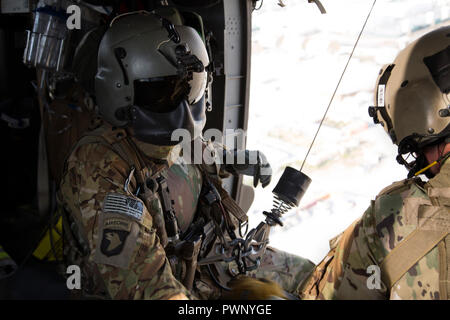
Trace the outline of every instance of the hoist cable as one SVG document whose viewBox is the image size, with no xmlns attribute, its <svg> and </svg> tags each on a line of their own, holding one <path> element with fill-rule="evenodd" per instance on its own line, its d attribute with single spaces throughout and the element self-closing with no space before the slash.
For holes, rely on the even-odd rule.
<svg viewBox="0 0 450 320">
<path fill-rule="evenodd" d="M 310 145 L 305 157 L 301 166 L 300 171 L 302 171 L 303 167 L 306 162 L 306 160 L 314 144 L 318 134 L 325 119 L 332 103 L 334 99 L 336 93 L 339 87 L 344 75 L 351 60 L 355 50 L 358 44 L 362 34 L 365 28 L 369 18 L 372 12 L 377 0 L 374 0 L 374 1 L 368 14 L 366 18 L 362 28 L 357 38 L 349 57 L 342 73 L 335 89 L 320 123 L 318 128 Z"/>
</svg>

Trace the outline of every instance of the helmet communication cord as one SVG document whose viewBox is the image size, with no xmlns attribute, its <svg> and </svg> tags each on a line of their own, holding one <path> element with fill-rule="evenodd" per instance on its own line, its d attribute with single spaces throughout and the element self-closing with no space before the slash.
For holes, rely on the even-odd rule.
<svg viewBox="0 0 450 320">
<path fill-rule="evenodd" d="M 450 152 L 447 152 L 446 154 L 439 157 L 438 159 L 427 166 L 420 170 L 415 173 L 414 176 L 417 176 L 422 173 L 426 171 L 432 167 L 446 160 L 450 157 Z"/>
</svg>

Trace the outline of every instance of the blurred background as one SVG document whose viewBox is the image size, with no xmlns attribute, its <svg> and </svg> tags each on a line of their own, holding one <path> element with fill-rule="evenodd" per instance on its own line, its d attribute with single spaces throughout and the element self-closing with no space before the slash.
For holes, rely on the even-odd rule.
<svg viewBox="0 0 450 320">
<path fill-rule="evenodd" d="M 329 250 L 329 240 L 341 232 L 356 219 L 361 216 L 380 190 L 393 182 L 406 178 L 407 170 L 395 162 L 396 149 L 380 125 L 374 125 L 368 114 L 368 107 L 373 105 L 373 91 L 377 75 L 382 65 L 393 61 L 398 52 L 408 43 L 433 29 L 450 23 L 450 0 L 378 0 L 376 4 L 319 134 L 302 171 L 313 180 L 299 207 L 283 216 L 284 227 L 273 227 L 270 239 L 270 246 L 303 256 L 318 264 Z M 302 0 L 284 0 L 285 7 L 280 7 L 275 0 L 265 0 L 260 10 L 254 11 L 253 16 L 250 109 L 247 137 L 247 149 L 260 150 L 266 155 L 274 171 L 272 182 L 268 187 L 255 189 L 255 200 L 249 211 L 250 227 L 255 227 L 264 217 L 261 212 L 272 208 L 272 192 L 285 166 L 300 167 L 372 4 L 374 0 L 320 0 L 328 12 L 322 16 L 315 5 Z M 252 185 L 252 180 L 248 179 L 243 182 Z"/>
</svg>

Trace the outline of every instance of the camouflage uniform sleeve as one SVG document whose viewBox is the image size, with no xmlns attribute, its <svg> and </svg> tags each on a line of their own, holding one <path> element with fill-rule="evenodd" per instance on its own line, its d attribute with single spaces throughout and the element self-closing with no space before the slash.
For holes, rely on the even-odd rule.
<svg viewBox="0 0 450 320">
<path fill-rule="evenodd" d="M 378 260 L 385 254 L 378 252 L 382 246 L 378 239 L 375 225 L 374 208 L 376 203 L 373 202 L 361 218 L 357 220 L 342 233 L 338 236 L 330 241 L 330 247 L 331 249 L 324 259 L 320 262 L 312 273 L 299 289 L 299 295 L 301 299 L 386 299 L 386 289 L 381 282 L 374 278 L 372 275 L 377 276 Z"/>
<path fill-rule="evenodd" d="M 103 283 L 102 287 L 107 291 L 107 295 L 114 299 L 166 299 L 181 293 L 190 296 L 182 284 L 174 277 L 163 248 L 156 233 L 149 210 L 160 210 L 159 202 L 155 196 L 153 208 L 147 208 L 142 201 L 131 193 L 124 190 L 124 184 L 129 174 L 126 164 L 113 152 L 101 145 L 90 144 L 82 146 L 75 151 L 68 160 L 66 173 L 61 184 L 61 196 L 66 209 L 78 226 L 80 235 L 89 244 L 90 252 L 82 264 L 87 268 L 82 268 L 87 277 L 92 277 Z M 135 190 L 136 183 L 133 177 L 130 184 L 130 191 Z M 98 283 L 93 285 L 98 288 Z"/>
<path fill-rule="evenodd" d="M 331 241 L 331 250 L 299 290 L 300 296 L 305 299 L 394 299 L 400 296 L 414 298 L 420 296 L 413 290 L 415 286 L 423 291 L 421 287 L 428 280 L 415 269 L 433 269 L 431 274 L 436 274 L 436 267 L 433 259 L 429 257 L 435 254 L 434 250 L 422 259 L 421 265 L 411 268 L 401 280 L 392 293 L 381 280 L 381 266 L 386 256 L 404 239 L 417 228 L 417 216 L 421 205 L 430 203 L 423 189 L 412 180 L 404 180 L 393 184 L 382 190 L 361 218 L 356 221 L 340 235 Z"/>
</svg>

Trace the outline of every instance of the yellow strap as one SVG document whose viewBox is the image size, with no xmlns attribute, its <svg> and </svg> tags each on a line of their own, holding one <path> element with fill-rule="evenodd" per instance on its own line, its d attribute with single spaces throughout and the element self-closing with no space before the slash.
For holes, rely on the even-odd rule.
<svg viewBox="0 0 450 320">
<path fill-rule="evenodd" d="M 37 247 L 33 252 L 33 256 L 38 259 L 43 260 L 53 261 L 58 260 L 62 260 L 63 245 L 61 236 L 62 232 L 62 217 L 59 217 L 56 226 L 49 228 L 46 232 L 44 236 Z"/>
<path fill-rule="evenodd" d="M 386 256 L 381 265 L 381 279 L 388 288 L 392 288 L 395 283 L 412 267 L 445 237 L 448 233 L 448 231 L 428 230 L 417 229 L 413 232 L 402 241 Z"/>
<path fill-rule="evenodd" d="M 4 251 L 0 251 L 0 260 L 6 259 L 10 259 L 9 255 L 5 252 Z"/>
</svg>

